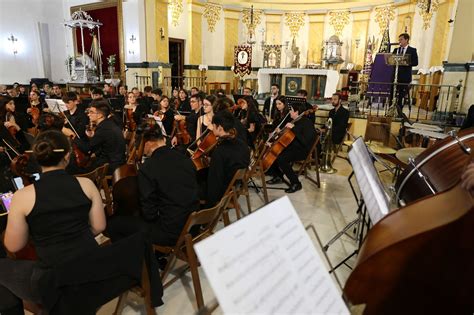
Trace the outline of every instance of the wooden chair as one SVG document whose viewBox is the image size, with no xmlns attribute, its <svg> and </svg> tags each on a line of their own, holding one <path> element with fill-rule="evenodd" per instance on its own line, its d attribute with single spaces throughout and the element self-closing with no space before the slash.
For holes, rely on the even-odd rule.
<svg viewBox="0 0 474 315">
<path fill-rule="evenodd" d="M 255 150 L 252 156 L 250 164 L 246 176 L 247 183 L 252 182 L 253 184 L 253 177 L 261 178 L 260 179 L 262 183 L 262 188 L 256 187 L 258 193 L 261 188 L 263 195 L 265 204 L 269 203 L 268 193 L 266 185 L 265 174 L 263 169 L 263 165 L 262 160 L 265 153 L 268 147 L 266 147 L 264 142 L 261 142 Z M 249 212 L 251 212 L 250 203 L 248 203 Z"/>
<path fill-rule="evenodd" d="M 320 140 L 320 136 L 318 135 L 315 140 L 305 160 L 303 161 L 302 162 L 300 167 L 298 171 L 298 176 L 303 174 L 306 178 L 315 184 L 320 188 L 319 162 L 318 151 L 317 147 Z M 316 176 L 316 180 L 309 176 L 308 173 L 308 169 L 310 169 L 312 164 L 314 164 L 315 168 Z"/>
<path fill-rule="evenodd" d="M 109 164 L 107 163 L 99 167 L 88 173 L 75 175 L 77 177 L 86 177 L 93 181 L 96 185 L 99 190 L 104 192 L 102 197 L 105 207 L 107 215 L 111 216 L 113 212 L 112 203 L 112 196 L 111 191 L 106 178 Z"/>
<path fill-rule="evenodd" d="M 211 208 L 193 212 L 189 216 L 175 246 L 167 246 L 153 245 L 153 249 L 158 252 L 169 255 L 167 263 L 161 275 L 164 290 L 168 287 L 182 276 L 189 269 L 191 273 L 196 299 L 198 309 L 202 308 L 204 304 L 198 269 L 199 263 L 193 248 L 193 245 L 211 235 L 223 211 L 227 206 L 232 194 L 226 194 L 216 206 Z M 187 263 L 187 266 L 173 278 L 165 283 L 166 279 L 177 260 L 181 260 Z M 193 237 L 190 232 L 191 228 L 198 225 L 202 226 L 201 227 L 199 234 Z"/>
<path fill-rule="evenodd" d="M 228 207 L 224 208 L 223 217 L 224 225 L 227 226 L 230 224 L 229 211 L 231 209 L 235 209 L 237 220 L 241 218 L 241 210 L 240 205 L 238 201 L 239 196 L 244 195 L 246 196 L 247 203 L 249 214 L 251 210 L 250 203 L 250 199 L 248 189 L 247 176 L 247 168 L 241 168 L 243 169 L 238 169 L 235 173 L 224 194 L 224 196 L 230 194 L 231 198 Z"/>
<path fill-rule="evenodd" d="M 148 270 L 145 262 L 143 263 L 142 278 L 141 285 L 135 287 L 122 293 L 119 297 L 116 308 L 113 315 L 118 315 L 122 314 L 123 309 L 125 305 L 129 292 L 132 291 L 139 296 L 143 298 L 145 303 L 146 315 L 155 315 L 157 314 L 154 307 L 152 306 L 151 299 L 150 284 Z"/>
<path fill-rule="evenodd" d="M 364 141 L 375 141 L 383 143 L 384 146 L 389 146 L 390 134 L 392 119 L 389 117 L 371 116 L 367 116 L 367 124 L 365 132 Z"/>
</svg>

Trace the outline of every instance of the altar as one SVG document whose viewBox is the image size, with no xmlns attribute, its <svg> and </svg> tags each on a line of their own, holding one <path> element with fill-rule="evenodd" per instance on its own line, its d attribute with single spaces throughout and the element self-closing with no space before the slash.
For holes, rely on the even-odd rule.
<svg viewBox="0 0 474 315">
<path fill-rule="evenodd" d="M 339 79 L 339 72 L 334 70 L 320 69 L 309 69 L 287 68 L 283 69 L 269 68 L 263 68 L 258 71 L 257 77 L 258 79 L 258 93 L 266 93 L 270 91 L 271 83 L 275 82 L 281 85 L 280 91 L 282 95 L 296 95 L 297 90 L 304 89 L 308 91 L 308 99 L 315 96 L 319 97 L 330 98 L 336 91 Z M 276 76 L 277 77 L 272 80 L 272 76 Z"/>
</svg>

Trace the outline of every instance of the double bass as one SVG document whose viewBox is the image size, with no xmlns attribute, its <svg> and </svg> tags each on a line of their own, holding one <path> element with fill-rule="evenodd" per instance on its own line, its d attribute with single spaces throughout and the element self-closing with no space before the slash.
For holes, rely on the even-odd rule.
<svg viewBox="0 0 474 315">
<path fill-rule="evenodd" d="M 474 314 L 474 195 L 461 187 L 460 179 L 463 168 L 462 165 L 453 177 L 445 174 L 447 184 L 438 187 L 448 189 L 433 195 L 425 194 L 421 191 L 419 196 L 411 194 L 416 201 L 390 213 L 371 228 L 361 246 L 356 264 L 345 285 L 344 295 L 351 304 L 366 304 L 364 315 L 382 314 Z M 464 164 L 472 162 L 474 146 L 467 133 L 459 137 L 468 150 Z M 431 158 L 430 162 L 441 166 L 451 163 L 449 156 L 437 154 Z M 442 181 L 437 171 L 425 170 L 425 176 L 436 175 Z M 448 145 L 444 150 L 456 157 L 456 151 Z M 426 149 L 428 155 L 438 151 L 438 147 Z M 449 141 L 441 144 L 441 148 L 447 145 Z M 458 183 L 448 186 L 453 180 Z M 468 134 L 474 133 L 472 128 Z"/>
</svg>

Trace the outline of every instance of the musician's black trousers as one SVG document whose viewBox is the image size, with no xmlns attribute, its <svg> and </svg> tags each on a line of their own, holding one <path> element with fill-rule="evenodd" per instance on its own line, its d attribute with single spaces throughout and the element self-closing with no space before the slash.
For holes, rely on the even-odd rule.
<svg viewBox="0 0 474 315">
<path fill-rule="evenodd" d="M 2 258 L 0 261 L 0 314 L 12 315 L 23 314 L 23 305 L 21 299 L 28 300 L 36 303 L 40 303 L 41 299 L 37 285 L 40 274 L 38 269 L 34 267 L 36 263 L 35 261 L 20 260 L 14 260 L 7 258 Z"/>
<path fill-rule="evenodd" d="M 296 184 L 300 183 L 298 179 L 298 175 L 293 171 L 292 166 L 292 162 L 305 160 L 308 152 L 303 152 L 290 147 L 284 150 L 277 158 L 270 169 L 272 174 L 281 178 L 285 175 L 289 180 L 291 184 Z"/>
</svg>

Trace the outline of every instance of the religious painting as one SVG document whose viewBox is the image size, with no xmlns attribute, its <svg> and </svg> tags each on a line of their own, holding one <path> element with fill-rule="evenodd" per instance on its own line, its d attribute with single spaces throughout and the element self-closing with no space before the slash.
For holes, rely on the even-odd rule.
<svg viewBox="0 0 474 315">
<path fill-rule="evenodd" d="M 281 46 L 279 45 L 265 45 L 263 46 L 264 50 L 263 67 L 266 68 L 280 68 L 281 52 Z"/>
<path fill-rule="evenodd" d="M 234 47 L 234 73 L 241 76 L 242 77 L 247 74 L 250 74 L 252 70 L 251 62 L 252 60 L 252 46 L 248 45 L 240 45 Z"/>
<path fill-rule="evenodd" d="M 302 77 L 286 77 L 285 80 L 285 95 L 292 96 L 298 95 L 297 94 L 297 92 L 300 88 L 301 90 L 302 81 Z"/>
</svg>

